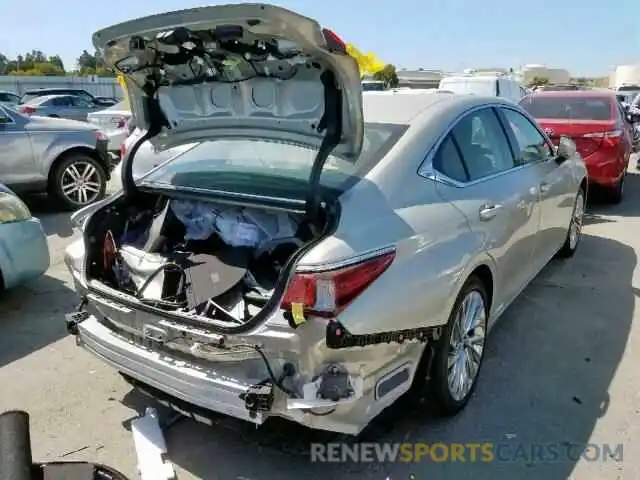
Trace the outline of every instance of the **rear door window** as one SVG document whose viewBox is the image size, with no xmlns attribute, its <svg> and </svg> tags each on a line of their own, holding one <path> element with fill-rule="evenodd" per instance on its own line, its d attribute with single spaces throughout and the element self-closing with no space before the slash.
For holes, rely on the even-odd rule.
<svg viewBox="0 0 640 480">
<path fill-rule="evenodd" d="M 470 181 L 478 180 L 510 169 L 515 166 L 513 155 L 504 130 L 493 108 L 485 108 L 471 113 L 460 120 L 452 130 L 452 135 L 461 152 Z"/>
</svg>

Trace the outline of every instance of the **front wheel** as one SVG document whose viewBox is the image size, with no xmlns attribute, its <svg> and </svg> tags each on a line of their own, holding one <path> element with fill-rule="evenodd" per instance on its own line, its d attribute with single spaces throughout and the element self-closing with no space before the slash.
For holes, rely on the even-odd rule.
<svg viewBox="0 0 640 480">
<path fill-rule="evenodd" d="M 624 186 L 626 174 L 622 176 L 620 181 L 613 187 L 609 189 L 608 194 L 608 198 L 611 204 L 620 204 L 623 198 L 624 192 Z"/>
<path fill-rule="evenodd" d="M 107 182 L 105 169 L 97 160 L 85 154 L 74 154 L 65 159 L 57 165 L 51 179 L 51 192 L 62 204 L 64 208 L 74 210 L 92 203 L 101 199 L 105 196 Z"/>
<path fill-rule="evenodd" d="M 431 380 L 431 393 L 440 414 L 447 416 L 455 415 L 466 406 L 475 389 L 484 357 L 487 334 L 489 307 L 488 296 L 482 282 L 473 275 L 465 283 L 456 300 L 448 322 L 436 347 Z"/>
<path fill-rule="evenodd" d="M 581 238 L 586 199 L 585 198 L 584 190 L 581 188 L 576 197 L 569 226 L 564 244 L 558 252 L 558 256 L 565 258 L 568 258 L 574 255 L 576 251 Z"/>
</svg>

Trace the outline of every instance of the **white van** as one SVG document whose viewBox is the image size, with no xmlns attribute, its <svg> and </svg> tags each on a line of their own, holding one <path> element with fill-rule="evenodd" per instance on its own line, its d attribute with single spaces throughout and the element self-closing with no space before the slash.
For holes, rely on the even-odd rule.
<svg viewBox="0 0 640 480">
<path fill-rule="evenodd" d="M 478 75 L 468 74 L 470 75 L 449 76 L 442 79 L 439 85 L 439 90 L 444 90 L 456 93 L 464 93 L 487 96 L 492 96 L 504 98 L 517 104 L 523 97 L 527 95 L 527 90 L 515 79 L 511 76 L 507 75 Z"/>
</svg>

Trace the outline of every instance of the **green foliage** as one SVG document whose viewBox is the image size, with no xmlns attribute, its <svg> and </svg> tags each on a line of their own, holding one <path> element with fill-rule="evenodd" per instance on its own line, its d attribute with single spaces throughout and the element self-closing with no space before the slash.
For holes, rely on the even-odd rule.
<svg viewBox="0 0 640 480">
<path fill-rule="evenodd" d="M 53 76 L 76 75 L 81 76 L 96 75 L 104 77 L 113 77 L 114 75 L 110 70 L 106 68 L 102 59 L 97 52 L 91 54 L 85 49 L 77 59 L 77 69 L 70 70 L 66 70 L 63 61 L 59 55 L 47 56 L 40 50 L 34 50 L 23 55 L 18 55 L 16 58 L 12 59 L 0 52 L 0 75 L 27 76 Z"/>
<path fill-rule="evenodd" d="M 546 85 L 550 82 L 548 78 L 538 77 L 534 77 L 531 81 L 527 86 L 529 88 L 533 88 Z"/>
<path fill-rule="evenodd" d="M 384 81 L 386 86 L 389 88 L 393 88 L 397 87 L 399 82 L 395 66 L 391 64 L 387 64 L 382 70 L 374 74 L 373 79 L 379 81 Z"/>
</svg>

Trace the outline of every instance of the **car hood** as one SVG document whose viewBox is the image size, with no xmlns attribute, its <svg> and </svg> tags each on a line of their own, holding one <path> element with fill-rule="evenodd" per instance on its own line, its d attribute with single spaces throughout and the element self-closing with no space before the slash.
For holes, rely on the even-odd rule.
<svg viewBox="0 0 640 480">
<path fill-rule="evenodd" d="M 144 17 L 103 29 L 93 34 L 93 43 L 109 65 L 124 75 L 135 126 L 147 132 L 147 138 L 160 150 L 194 142 L 226 137 L 259 138 L 305 145 L 325 151 L 321 156 L 325 158 L 330 153 L 355 162 L 362 148 L 364 127 L 359 69 L 355 60 L 347 54 L 345 44 L 332 32 L 322 28 L 316 21 L 279 7 L 262 4 L 239 4 L 196 8 Z"/>
<path fill-rule="evenodd" d="M 86 122 L 57 118 L 39 116 L 35 115 L 31 115 L 27 125 L 27 129 L 36 129 L 40 131 L 50 130 L 55 131 L 65 130 L 66 131 L 94 131 L 98 130 L 95 125 L 90 124 Z"/>
</svg>

